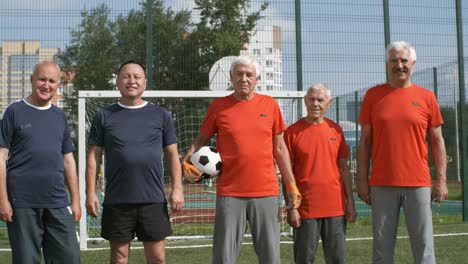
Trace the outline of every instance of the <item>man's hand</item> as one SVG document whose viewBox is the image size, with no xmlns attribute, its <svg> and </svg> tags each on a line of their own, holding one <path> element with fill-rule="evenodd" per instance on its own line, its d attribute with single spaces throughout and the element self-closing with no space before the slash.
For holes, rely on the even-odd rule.
<svg viewBox="0 0 468 264">
<path fill-rule="evenodd" d="M 7 200 L 3 200 L 5 201 L 0 202 L 0 220 L 6 222 L 12 222 L 13 212 L 10 202 Z"/>
<path fill-rule="evenodd" d="M 448 191 L 447 186 L 445 182 L 440 182 L 436 181 L 434 184 L 431 195 L 431 200 L 435 200 L 436 203 L 439 204 L 445 201 L 448 195 Z"/>
<path fill-rule="evenodd" d="M 287 221 L 290 226 L 294 228 L 299 228 L 301 225 L 301 217 L 297 209 L 288 209 L 287 212 Z"/>
<path fill-rule="evenodd" d="M 71 211 L 73 215 L 74 222 L 78 222 L 80 219 L 82 214 L 81 209 L 81 207 L 79 201 L 72 201 L 71 206 Z"/>
<path fill-rule="evenodd" d="M 302 197 L 297 187 L 295 182 L 291 182 L 291 183 L 285 185 L 288 205 L 287 203 L 287 209 L 296 209 L 300 206 Z"/>
<path fill-rule="evenodd" d="M 95 193 L 90 193 L 92 194 L 87 194 L 86 199 L 86 208 L 89 215 L 96 218 L 100 215 L 98 215 L 99 209 L 99 201 Z"/>
<path fill-rule="evenodd" d="M 368 182 L 363 180 L 359 180 L 357 185 L 358 187 L 358 195 L 360 199 L 366 203 L 366 204 L 371 205 L 370 192 L 370 188 Z"/>
<path fill-rule="evenodd" d="M 346 216 L 346 221 L 349 223 L 354 223 L 357 217 L 357 213 L 355 208 L 354 201 L 352 202 L 347 202 L 346 207 L 346 212 L 345 218 Z"/>
<path fill-rule="evenodd" d="M 171 206 L 172 210 L 176 211 L 180 211 L 184 206 L 184 198 L 182 188 L 175 188 L 177 189 L 173 189 L 171 193 L 169 198 L 169 202 Z"/>
<path fill-rule="evenodd" d="M 185 179 L 187 181 L 191 183 L 196 183 L 200 181 L 201 179 L 202 173 L 193 165 L 185 161 L 183 161 L 182 164 L 182 168 L 183 176 Z"/>
</svg>

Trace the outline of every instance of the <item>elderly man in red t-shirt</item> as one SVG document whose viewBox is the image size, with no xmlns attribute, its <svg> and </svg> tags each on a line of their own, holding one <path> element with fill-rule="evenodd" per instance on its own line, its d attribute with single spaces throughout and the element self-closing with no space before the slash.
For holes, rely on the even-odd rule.
<svg viewBox="0 0 468 264">
<path fill-rule="evenodd" d="M 272 97 L 255 93 L 254 89 L 260 77 L 259 64 L 252 58 L 245 56 L 238 56 L 232 63 L 230 72 L 231 80 L 234 90 L 231 95 L 217 99 L 210 104 L 199 134 L 190 147 L 184 160 L 187 161 L 195 150 L 208 143 L 209 139 L 217 134 L 217 148 L 221 156 L 223 167 L 217 186 L 216 211 L 213 244 L 213 264 L 234 263 L 239 253 L 247 223 L 249 224 L 253 242 L 259 263 L 274 264 L 280 262 L 280 247 L 279 210 L 278 201 L 279 189 L 275 161 L 279 168 L 286 191 L 286 198 L 290 208 L 297 208 L 300 203 L 300 194 L 297 189 L 291 168 L 289 155 L 283 137 L 285 126 L 278 104 Z M 195 172 L 194 166 L 183 161 L 184 177 L 191 182 L 199 179 L 200 173 Z"/>
<path fill-rule="evenodd" d="M 416 60 L 415 48 L 406 42 L 398 41 L 388 45 L 386 51 L 386 64 L 390 79 L 387 84 L 379 85 L 368 90 L 364 98 L 360 115 L 361 131 L 358 160 L 358 192 L 361 199 L 372 206 L 373 240 L 373 263 L 394 263 L 393 255 L 396 239 L 400 208 L 403 207 L 415 263 L 435 263 L 432 223 L 431 200 L 441 203 L 446 199 L 448 193 L 446 183 L 446 152 L 441 127 L 443 120 L 434 94 L 430 91 L 411 83 L 411 76 Z M 429 132 L 435 169 L 435 181 L 431 195 L 431 179 L 428 163 L 428 148 L 426 140 L 426 132 Z M 369 182 L 369 173 L 370 159 L 372 159 L 372 169 Z"/>
<path fill-rule="evenodd" d="M 345 263 L 345 236 L 346 222 L 354 222 L 356 218 L 356 213 L 352 189 L 351 177 L 347 163 L 347 159 L 349 155 L 342 128 L 336 123 L 329 119 L 324 117 L 325 113 L 332 101 L 330 91 L 324 83 L 316 83 L 309 88 L 304 98 L 307 111 L 307 116 L 288 127 L 285 133 L 285 141 L 289 151 L 294 174 L 299 190 L 303 196 L 300 208 L 288 210 L 288 222 L 294 229 L 294 253 L 295 263 L 313 263 L 320 237 L 322 241 L 326 263 Z"/>
</svg>

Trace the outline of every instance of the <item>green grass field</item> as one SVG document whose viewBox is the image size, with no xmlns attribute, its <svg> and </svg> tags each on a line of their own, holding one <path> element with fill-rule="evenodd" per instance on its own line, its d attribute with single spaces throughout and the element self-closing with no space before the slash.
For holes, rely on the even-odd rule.
<svg viewBox="0 0 468 264">
<path fill-rule="evenodd" d="M 437 263 L 457 264 L 468 263 L 468 223 L 463 223 L 460 216 L 434 216 L 434 227 L 436 255 Z M 168 241 L 166 253 L 166 263 L 170 264 L 203 263 L 211 263 L 211 240 L 193 240 L 191 241 Z M 357 222 L 348 226 L 347 236 L 348 238 L 347 244 L 346 259 L 347 263 L 370 263 L 371 259 L 372 242 L 371 237 L 371 227 L 368 219 L 362 219 Z M 404 219 L 401 220 L 395 252 L 395 263 L 413 263 L 409 241 L 407 235 Z M 89 244 L 89 248 L 100 249 L 82 251 L 82 263 L 87 264 L 108 263 L 109 253 L 107 242 L 94 242 Z M 237 263 L 242 264 L 246 264 L 257 263 L 253 247 L 248 239 L 246 239 Z M 293 258 L 292 243 L 290 238 L 283 237 L 281 247 L 281 263 L 293 263 Z M 135 242 L 132 249 L 129 263 L 145 263 L 144 255 L 140 243 Z M 11 253 L 7 251 L 0 251 L 0 263 L 11 263 Z M 0 234 L 0 248 L 4 249 L 8 247 L 8 243 L 4 229 Z M 322 249 L 319 247 L 316 263 L 324 263 Z"/>
</svg>

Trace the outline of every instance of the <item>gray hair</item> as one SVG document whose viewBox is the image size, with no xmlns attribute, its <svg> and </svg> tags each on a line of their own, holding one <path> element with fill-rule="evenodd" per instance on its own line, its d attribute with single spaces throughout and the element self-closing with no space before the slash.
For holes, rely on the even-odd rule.
<svg viewBox="0 0 468 264">
<path fill-rule="evenodd" d="M 411 61 L 411 62 L 415 62 L 416 60 L 416 53 L 415 49 L 410 43 L 403 41 L 396 41 L 387 45 L 385 53 L 386 59 L 387 62 L 388 60 L 390 51 L 394 50 L 396 51 L 400 51 L 404 49 L 408 49 Z"/>
<path fill-rule="evenodd" d="M 255 68 L 256 76 L 258 79 L 260 76 L 260 66 L 258 62 L 253 58 L 248 56 L 242 55 L 237 57 L 232 61 L 230 70 L 230 74 L 233 75 L 233 72 L 236 66 L 239 65 L 247 65 L 252 66 Z"/>
<path fill-rule="evenodd" d="M 328 96 L 328 99 L 331 99 L 331 92 L 327 85 L 325 83 L 317 82 L 310 86 L 307 90 L 307 94 L 313 90 L 321 90 L 325 91 L 327 96 Z"/>
<path fill-rule="evenodd" d="M 39 69 L 39 67 L 43 65 L 50 64 L 55 65 L 56 69 L 57 67 L 57 71 L 58 70 L 60 77 L 62 73 L 60 68 L 58 64 L 53 61 L 41 61 L 35 65 L 33 72 L 31 76 L 31 78 L 36 74 Z"/>
</svg>

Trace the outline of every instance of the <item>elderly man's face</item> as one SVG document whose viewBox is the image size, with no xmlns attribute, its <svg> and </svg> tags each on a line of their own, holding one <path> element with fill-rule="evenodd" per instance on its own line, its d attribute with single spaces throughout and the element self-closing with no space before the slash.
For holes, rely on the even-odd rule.
<svg viewBox="0 0 468 264">
<path fill-rule="evenodd" d="M 233 72 L 231 75 L 231 82 L 234 88 L 234 93 L 242 97 L 246 97 L 251 95 L 257 83 L 257 78 L 255 68 L 253 65 L 244 65 L 240 64 L 235 67 Z"/>
<path fill-rule="evenodd" d="M 408 49 L 403 49 L 398 51 L 394 50 L 391 50 L 388 55 L 388 59 L 386 63 L 388 72 L 390 77 L 391 81 L 397 84 L 406 82 L 410 80 L 413 69 L 415 62 L 410 59 L 410 53 Z"/>
<path fill-rule="evenodd" d="M 119 90 L 123 97 L 132 98 L 137 98 L 141 96 L 146 88 L 147 81 L 145 75 L 144 70 L 137 64 L 133 64 L 131 63 L 124 66 L 121 70 L 117 78 L 117 86 Z"/>
<path fill-rule="evenodd" d="M 312 89 L 306 94 L 304 98 L 308 117 L 312 118 L 313 119 L 318 119 L 323 118 L 325 113 L 331 102 L 331 100 L 328 96 L 325 89 Z"/>
<path fill-rule="evenodd" d="M 31 77 L 32 93 L 31 94 L 35 101 L 41 105 L 47 105 L 54 96 L 60 83 L 60 76 L 61 74 L 57 66 L 53 63 L 45 63 L 38 66 L 38 67 Z"/>
</svg>

